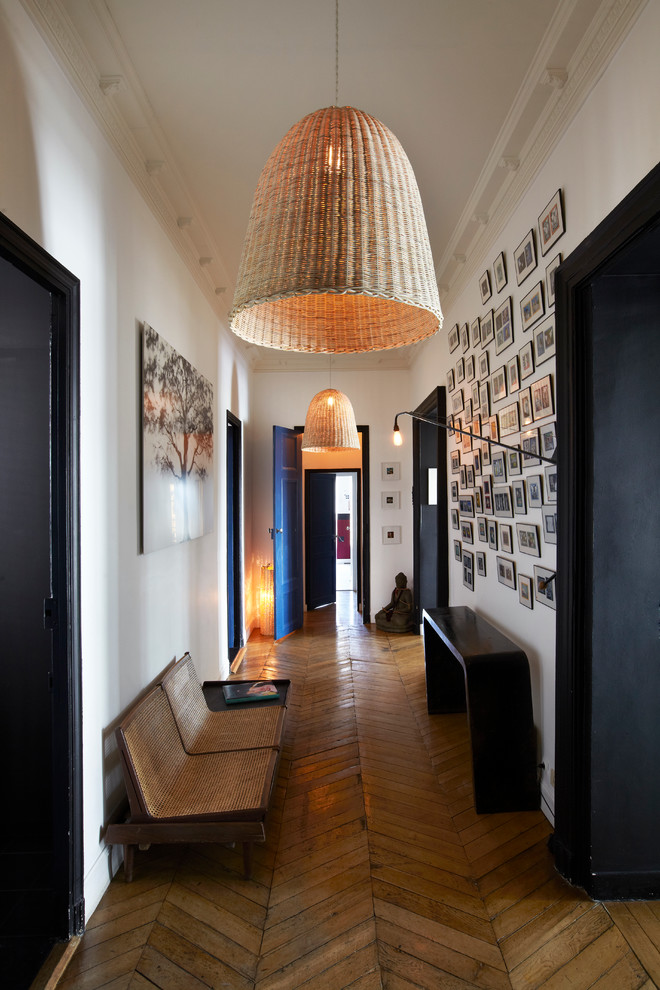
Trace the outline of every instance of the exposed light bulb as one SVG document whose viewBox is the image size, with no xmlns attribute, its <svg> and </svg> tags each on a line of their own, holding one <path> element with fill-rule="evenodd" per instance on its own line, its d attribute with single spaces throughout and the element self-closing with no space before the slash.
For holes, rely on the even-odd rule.
<svg viewBox="0 0 660 990">
<path fill-rule="evenodd" d="M 403 439 L 398 425 L 396 425 L 394 429 L 393 436 L 393 442 L 396 447 L 403 445 Z"/>
</svg>

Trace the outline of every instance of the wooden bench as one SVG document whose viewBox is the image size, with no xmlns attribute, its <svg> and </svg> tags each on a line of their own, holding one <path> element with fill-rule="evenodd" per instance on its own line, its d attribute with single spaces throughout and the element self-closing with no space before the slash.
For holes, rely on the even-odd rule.
<svg viewBox="0 0 660 990">
<path fill-rule="evenodd" d="M 263 709 L 251 707 L 223 712 L 210 712 L 190 659 L 188 655 L 167 671 L 162 683 L 156 686 L 131 709 L 115 731 L 129 803 L 129 816 L 126 821 L 109 824 L 104 835 L 107 845 L 123 844 L 125 879 L 132 881 L 135 847 L 159 843 L 187 842 L 242 843 L 245 877 L 250 878 L 253 842 L 265 840 L 265 821 L 277 773 L 285 718 L 284 705 Z"/>
<path fill-rule="evenodd" d="M 526 654 L 513 642 L 467 606 L 428 609 L 423 611 L 423 628 L 428 711 L 434 714 L 467 711 L 471 745 L 475 806 L 477 813 L 535 810 L 540 800 L 537 767 L 536 736 L 533 717 L 529 665 Z"/>
</svg>

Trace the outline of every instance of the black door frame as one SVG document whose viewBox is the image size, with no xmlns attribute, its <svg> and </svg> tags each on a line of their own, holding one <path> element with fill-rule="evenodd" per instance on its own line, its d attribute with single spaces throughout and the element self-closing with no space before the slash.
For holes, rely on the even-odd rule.
<svg viewBox="0 0 660 990">
<path fill-rule="evenodd" d="M 554 850 L 559 871 L 572 882 L 595 894 L 590 873 L 591 809 L 591 643 L 593 576 L 592 515 L 594 488 L 592 460 L 594 410 L 591 371 L 592 316 L 591 283 L 607 263 L 636 237 L 660 222 L 660 168 L 658 164 L 595 229 L 558 268 L 556 274 L 558 500 L 561 512 L 557 549 L 556 728 L 556 774 Z M 628 896 L 648 896 L 641 890 Z"/>
<path fill-rule="evenodd" d="M 362 597 L 358 599 L 362 606 L 362 618 L 363 624 L 369 624 L 371 620 L 370 610 L 371 606 L 370 536 L 370 470 L 369 465 L 370 455 L 369 426 L 357 424 L 357 431 L 361 436 L 361 447 L 362 459 L 361 478 L 362 488 L 361 511 L 362 525 L 361 530 L 362 548 L 361 563 Z M 304 430 L 303 426 L 298 425 L 293 428 L 302 434 Z"/>
<path fill-rule="evenodd" d="M 234 633 L 233 642 L 228 642 L 228 658 L 231 664 L 244 644 L 243 627 L 243 580 L 242 505 L 243 494 L 242 485 L 242 422 L 227 409 L 226 420 L 226 445 L 227 471 L 226 488 L 227 510 L 227 610 L 231 609 Z M 232 589 L 232 601 L 229 596 L 230 584 Z"/>
<path fill-rule="evenodd" d="M 415 615 L 418 630 L 421 623 L 421 561 L 422 495 L 428 482 L 423 476 L 421 430 L 435 430 L 436 440 L 435 456 L 437 471 L 437 567 L 436 574 L 437 600 L 434 607 L 447 607 L 449 599 L 449 550 L 447 484 L 447 433 L 445 429 L 413 419 L 413 587 Z M 413 411 L 418 414 L 433 419 L 446 420 L 446 388 L 438 385 Z"/>
<path fill-rule="evenodd" d="M 81 680 L 79 426 L 80 417 L 79 280 L 4 215 L 0 214 L 0 255 L 48 291 L 51 295 L 51 496 L 52 502 L 51 539 L 51 567 L 52 601 L 44 619 L 52 629 L 53 781 L 53 843 L 57 938 L 66 939 L 84 931 L 82 763 L 82 685 Z"/>
<path fill-rule="evenodd" d="M 308 576 L 309 572 L 309 549 L 310 545 L 309 532 L 309 518 L 308 509 L 310 494 L 310 476 L 318 474 L 328 474 L 332 475 L 347 474 L 356 474 L 357 480 L 356 516 L 358 533 L 357 548 L 357 560 L 361 563 L 363 559 L 362 510 L 362 468 L 323 468 L 319 469 L 306 469 L 304 482 L 305 498 L 304 526 L 305 530 L 305 600 L 307 604 L 309 596 Z M 357 601 L 362 603 L 362 587 L 363 581 L 362 566 L 357 566 Z"/>
</svg>

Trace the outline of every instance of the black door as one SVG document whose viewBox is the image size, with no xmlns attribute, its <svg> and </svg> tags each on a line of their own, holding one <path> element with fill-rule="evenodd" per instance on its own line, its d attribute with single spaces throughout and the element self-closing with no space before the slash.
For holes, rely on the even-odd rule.
<svg viewBox="0 0 660 990">
<path fill-rule="evenodd" d="M 336 601 L 336 544 L 337 540 L 335 494 L 336 476 L 331 472 L 308 470 L 305 476 L 306 482 L 305 513 L 306 553 L 306 602 L 310 610 Z"/>
<path fill-rule="evenodd" d="M 447 521 L 446 430 L 428 423 L 413 420 L 413 548 L 414 562 L 413 589 L 416 617 L 420 625 L 423 608 L 448 606 L 448 540 Z M 431 419 L 444 421 L 446 414 L 446 393 L 444 388 L 438 387 L 416 408 L 415 412 Z"/>
<path fill-rule="evenodd" d="M 5 805 L 0 821 L 0 946 L 3 981 L 17 990 L 29 986 L 53 943 L 82 930 L 84 915 L 82 896 L 82 815 L 81 792 L 77 425 L 77 282 L 5 218 L 0 218 L 0 458 L 0 530 L 2 541 L 0 563 L 0 737 L 5 759 L 3 789 Z"/>
<path fill-rule="evenodd" d="M 226 481 L 227 531 L 227 607 L 228 653 L 231 663 L 243 645 L 242 553 L 242 448 L 241 435 L 242 429 L 240 421 L 227 411 L 227 477 Z"/>
</svg>

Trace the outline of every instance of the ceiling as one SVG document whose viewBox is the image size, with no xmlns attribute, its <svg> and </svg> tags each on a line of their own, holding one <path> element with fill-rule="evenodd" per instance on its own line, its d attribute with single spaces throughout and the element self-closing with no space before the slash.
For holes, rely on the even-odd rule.
<svg viewBox="0 0 660 990">
<path fill-rule="evenodd" d="M 134 173 L 140 161 L 140 184 L 223 319 L 229 311 L 254 189 L 265 160 L 289 127 L 309 112 L 335 103 L 335 0 L 95 0 L 60 0 L 60 6 L 105 104 L 95 107 Z M 426 215 L 441 301 L 451 299 L 493 223 L 538 143 L 540 133 L 612 3 L 599 0 L 339 0 L 338 103 L 354 105 L 380 119 L 399 138 L 415 171 Z M 311 366 L 328 356 L 290 355 L 241 344 L 254 368 Z M 345 356 L 349 365 L 406 365 L 411 348 L 396 352 Z"/>
</svg>

